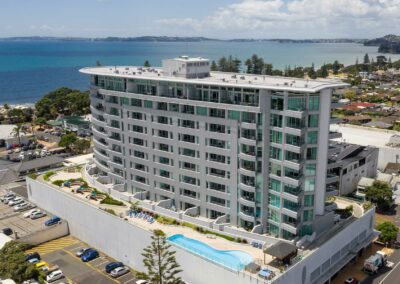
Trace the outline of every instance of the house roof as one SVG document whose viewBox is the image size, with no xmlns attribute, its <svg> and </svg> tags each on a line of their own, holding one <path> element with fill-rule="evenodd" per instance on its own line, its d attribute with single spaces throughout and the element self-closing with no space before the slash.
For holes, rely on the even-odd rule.
<svg viewBox="0 0 400 284">
<path fill-rule="evenodd" d="M 278 241 L 278 242 L 264 249 L 264 253 L 270 255 L 279 259 L 283 259 L 297 252 L 297 247 L 294 245 L 286 242 L 280 241 Z"/>
<path fill-rule="evenodd" d="M 361 177 L 361 178 L 358 183 L 358 186 L 362 187 L 366 187 L 371 186 L 373 185 L 374 179 L 365 177 Z"/>
<path fill-rule="evenodd" d="M 386 165 L 384 172 L 387 174 L 396 174 L 400 173 L 400 163 L 396 163 L 390 162 Z"/>
<path fill-rule="evenodd" d="M 15 171 L 19 173 L 28 171 L 30 170 L 42 168 L 61 163 L 64 161 L 64 158 L 57 156 L 49 156 L 45 157 L 21 162 L 18 167 L 16 167 Z"/>
<path fill-rule="evenodd" d="M 388 128 L 392 127 L 392 124 L 386 123 L 382 121 L 372 121 L 365 124 L 365 126 L 366 126 L 378 128 L 388 129 Z"/>
<path fill-rule="evenodd" d="M 88 125 L 90 122 L 79 116 L 66 116 L 61 119 L 64 121 L 68 124 L 79 125 L 77 126 L 84 125 Z"/>
</svg>

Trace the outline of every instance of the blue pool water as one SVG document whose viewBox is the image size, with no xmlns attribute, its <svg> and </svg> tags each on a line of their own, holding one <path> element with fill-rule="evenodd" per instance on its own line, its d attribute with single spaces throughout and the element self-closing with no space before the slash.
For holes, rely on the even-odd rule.
<svg viewBox="0 0 400 284">
<path fill-rule="evenodd" d="M 176 234 L 166 239 L 172 243 L 193 253 L 197 254 L 214 262 L 236 271 L 242 270 L 248 264 L 254 260 L 248 253 L 236 250 L 228 250 L 224 251 L 215 249 L 202 242 L 189 238 L 188 238 L 181 234 Z"/>
</svg>

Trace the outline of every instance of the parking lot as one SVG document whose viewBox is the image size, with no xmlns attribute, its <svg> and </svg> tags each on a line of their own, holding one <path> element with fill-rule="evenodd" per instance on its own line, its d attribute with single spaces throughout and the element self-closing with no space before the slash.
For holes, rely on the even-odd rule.
<svg viewBox="0 0 400 284">
<path fill-rule="evenodd" d="M 65 283 L 67 281 L 71 283 L 90 283 L 107 284 L 109 283 L 134 284 L 136 280 L 132 272 L 121 276 L 115 279 L 113 278 L 104 271 L 106 264 L 115 260 L 100 252 L 100 257 L 88 262 L 83 262 L 76 254 L 80 249 L 90 247 L 90 246 L 77 239 L 70 236 L 48 242 L 33 248 L 26 252 L 37 252 L 41 255 L 42 259 L 52 265 L 57 265 L 63 272 L 66 278 L 52 283 Z"/>
<path fill-rule="evenodd" d="M 32 206 L 28 209 L 21 211 L 14 211 L 14 207 L 4 203 L 0 201 L 0 229 L 11 228 L 13 233 L 10 237 L 16 238 L 17 237 L 22 237 L 29 234 L 40 230 L 45 228 L 44 221 L 48 219 L 49 216 L 33 220 L 29 218 L 25 218 L 23 215 L 28 211 L 35 207 L 35 206 L 31 204 Z M 1 190 L 0 196 L 3 196 L 6 192 Z"/>
</svg>

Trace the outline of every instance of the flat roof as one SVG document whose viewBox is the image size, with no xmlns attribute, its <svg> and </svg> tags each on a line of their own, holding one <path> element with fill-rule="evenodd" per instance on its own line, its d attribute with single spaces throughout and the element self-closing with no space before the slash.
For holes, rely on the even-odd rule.
<svg viewBox="0 0 400 284">
<path fill-rule="evenodd" d="M 108 76 L 132 79 L 139 79 L 186 83 L 197 84 L 205 84 L 232 87 L 268 89 L 275 90 L 314 93 L 327 88 L 341 88 L 349 86 L 348 84 L 340 81 L 324 79 L 311 80 L 296 78 L 275 76 L 246 74 L 242 73 L 216 72 L 210 72 L 210 76 L 202 78 L 186 78 L 174 76 L 167 76 L 163 74 L 163 69 L 159 67 L 154 68 L 152 67 L 125 66 L 100 66 L 98 67 L 88 67 L 78 70 L 82 73 L 92 75 Z"/>
</svg>

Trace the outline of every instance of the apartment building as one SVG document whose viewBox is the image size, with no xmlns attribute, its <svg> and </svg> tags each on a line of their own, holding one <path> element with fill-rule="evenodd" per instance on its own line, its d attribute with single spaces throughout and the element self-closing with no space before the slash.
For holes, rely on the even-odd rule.
<svg viewBox="0 0 400 284">
<path fill-rule="evenodd" d="M 315 219 L 325 215 L 327 161 L 330 135 L 329 128 L 332 91 L 347 85 L 339 82 L 325 80 L 321 81 L 258 75 L 210 72 L 209 59 L 182 57 L 164 60 L 161 68 L 149 68 L 128 66 L 84 68 L 81 72 L 90 75 L 92 123 L 95 162 L 100 176 L 108 176 L 121 190 L 133 194 L 141 192 L 145 198 L 156 202 L 171 200 L 171 211 L 197 210 L 198 216 L 210 219 L 224 218 L 232 224 L 250 230 L 257 226 L 264 233 L 289 240 L 314 233 Z"/>
<path fill-rule="evenodd" d="M 327 195 L 338 195 L 345 196 L 356 191 L 358 183 L 362 177 L 373 178 L 377 175 L 377 169 L 379 149 L 372 146 L 364 146 L 342 142 L 330 141 L 328 153 L 327 189 Z"/>
</svg>

